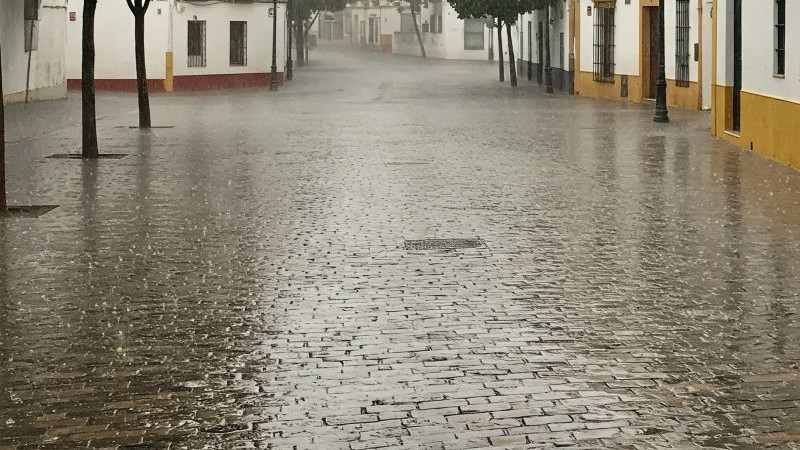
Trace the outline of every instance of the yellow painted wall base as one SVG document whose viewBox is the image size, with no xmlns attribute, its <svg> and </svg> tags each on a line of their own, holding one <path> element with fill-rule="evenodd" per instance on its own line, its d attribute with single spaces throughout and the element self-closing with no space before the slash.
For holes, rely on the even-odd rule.
<svg viewBox="0 0 800 450">
<path fill-rule="evenodd" d="M 639 102 L 644 100 L 643 93 L 642 78 L 638 76 L 628 76 L 628 98 L 621 97 L 621 75 L 616 75 L 613 83 L 609 82 L 598 82 L 593 80 L 593 72 L 582 72 L 576 77 L 575 86 L 575 94 L 588 97 Z M 695 82 L 691 82 L 689 87 L 679 87 L 674 80 L 667 80 L 667 101 L 669 107 L 697 110 L 701 109 L 699 85 Z"/>
<path fill-rule="evenodd" d="M 621 97 L 621 75 L 615 75 L 614 82 L 598 82 L 593 79 L 594 75 L 590 72 L 580 72 L 576 74 L 575 85 L 575 95 L 579 95 L 594 98 L 599 98 L 617 100 L 626 100 L 640 102 L 642 89 L 641 86 L 641 78 L 637 76 L 628 76 L 628 98 Z"/>
<path fill-rule="evenodd" d="M 797 144 L 800 140 L 800 128 L 798 120 L 800 116 L 800 104 L 784 100 L 748 92 L 741 92 L 741 130 L 737 133 L 728 132 L 732 123 L 731 108 L 733 96 L 732 86 L 714 86 L 715 99 L 713 103 L 712 134 L 743 149 L 751 149 L 761 155 L 794 168 L 800 170 L 800 148 Z"/>
<path fill-rule="evenodd" d="M 174 92 L 174 56 L 173 52 L 165 52 L 165 66 L 166 70 L 164 82 L 164 90 L 167 92 Z"/>
<path fill-rule="evenodd" d="M 667 100 L 668 106 L 673 107 L 686 109 L 699 110 L 702 108 L 700 97 L 700 88 L 698 83 L 690 81 L 689 86 L 678 86 L 675 80 L 667 80 Z"/>
<path fill-rule="evenodd" d="M 742 138 L 747 145 L 752 142 L 754 151 L 777 161 L 788 165 L 796 169 L 800 169 L 800 114 L 800 104 L 747 92 L 742 92 Z"/>
</svg>

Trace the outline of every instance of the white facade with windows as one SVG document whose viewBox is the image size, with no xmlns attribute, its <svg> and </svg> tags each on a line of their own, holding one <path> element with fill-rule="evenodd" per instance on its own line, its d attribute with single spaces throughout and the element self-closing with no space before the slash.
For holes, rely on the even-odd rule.
<svg viewBox="0 0 800 450">
<path fill-rule="evenodd" d="M 2 46 L 2 71 L 5 102 L 25 101 L 26 84 L 30 90 L 30 99 L 37 100 L 60 98 L 66 96 L 65 68 L 66 0 L 3 0 L 0 9 L 0 46 Z M 28 67 L 30 55 L 30 81 L 28 86 Z M 26 20 L 26 4 L 30 18 Z M 32 52 L 28 52 L 28 47 L 32 47 Z"/>
<path fill-rule="evenodd" d="M 536 10 L 531 13 L 522 15 L 517 24 L 517 49 L 518 69 L 520 77 L 544 84 L 544 64 L 546 44 L 545 34 L 548 26 L 544 10 Z M 554 89 L 571 92 L 573 75 L 573 70 L 570 64 L 570 57 L 574 55 L 570 46 L 570 18 L 572 4 L 562 0 L 557 6 L 550 7 L 549 41 L 550 45 L 550 65 Z"/>
<path fill-rule="evenodd" d="M 754 151 L 800 170 L 800 149 L 797 144 L 800 140 L 800 2 L 792 0 L 715 0 L 714 32 L 712 133 L 742 148 Z"/>
<path fill-rule="evenodd" d="M 271 72 L 272 54 L 272 2 L 258 1 L 243 3 L 217 1 L 211 2 L 186 2 L 175 0 L 152 0 L 146 16 L 146 64 L 151 90 L 183 90 L 268 85 Z M 135 90 L 134 19 L 125 1 L 98 1 L 95 21 L 96 61 L 95 77 L 98 90 Z M 67 23 L 68 60 L 67 71 L 70 87 L 79 87 L 81 75 L 82 14 L 83 0 L 68 0 L 68 12 L 76 18 Z M 285 3 L 278 3 L 277 20 L 277 61 L 278 77 L 283 78 L 287 51 Z"/>
<path fill-rule="evenodd" d="M 353 2 L 341 13 L 342 26 L 342 39 L 354 46 L 369 48 L 381 49 L 387 52 L 392 52 L 392 36 L 401 30 L 401 16 L 396 2 L 385 0 L 362 0 Z M 325 25 L 320 23 L 319 28 L 321 36 L 325 36 L 325 27 L 339 28 L 336 24 Z"/>
<path fill-rule="evenodd" d="M 460 20 L 457 13 L 448 2 L 428 2 L 428 6 L 423 8 L 418 18 L 425 48 L 428 57 L 435 58 L 459 60 L 488 60 L 496 47 L 497 42 L 492 29 L 486 25 L 485 20 L 475 19 Z M 413 29 L 406 27 L 394 35 L 394 53 L 408 55 L 421 55 L 417 36 Z"/>
<path fill-rule="evenodd" d="M 572 0 L 576 5 L 576 57 L 575 94 L 606 98 L 622 98 L 633 101 L 641 101 L 655 97 L 655 86 L 658 70 L 657 48 L 658 0 Z M 668 105 L 700 110 L 704 104 L 708 107 L 711 82 L 702 70 L 704 42 L 711 40 L 708 0 L 665 0 L 665 69 L 668 86 Z"/>
</svg>

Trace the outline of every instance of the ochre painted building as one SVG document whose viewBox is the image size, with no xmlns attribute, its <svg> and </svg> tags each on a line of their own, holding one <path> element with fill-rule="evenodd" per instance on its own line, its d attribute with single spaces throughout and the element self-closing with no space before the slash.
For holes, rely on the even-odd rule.
<svg viewBox="0 0 800 450">
<path fill-rule="evenodd" d="M 596 98 L 617 99 L 640 102 L 655 98 L 658 67 L 657 48 L 658 0 L 569 0 L 572 4 L 570 20 L 578 23 L 570 40 L 575 41 L 575 94 Z M 666 0 L 665 5 L 665 69 L 668 87 L 668 106 L 700 110 L 710 107 L 711 88 L 708 73 L 704 73 L 704 50 L 709 47 L 711 18 L 705 0 Z"/>
<path fill-rule="evenodd" d="M 272 2 L 265 0 L 236 1 L 230 0 L 191 2 L 172 0 L 151 1 L 146 17 L 145 41 L 147 73 L 151 91 L 194 90 L 262 86 L 270 85 L 272 53 Z M 133 91 L 137 88 L 134 49 L 134 19 L 124 0 L 98 1 L 95 22 L 96 65 L 95 70 L 96 86 L 98 90 L 114 90 Z M 83 0 L 68 0 L 69 20 L 67 24 L 67 77 L 69 88 L 79 89 L 81 84 L 82 20 Z M 277 56 L 277 76 L 282 82 L 287 53 L 286 7 L 285 0 L 278 1 L 276 50 Z"/>
<path fill-rule="evenodd" d="M 713 89 L 712 134 L 745 149 L 751 150 L 800 170 L 800 0 L 714 0 L 713 44 Z"/>
</svg>

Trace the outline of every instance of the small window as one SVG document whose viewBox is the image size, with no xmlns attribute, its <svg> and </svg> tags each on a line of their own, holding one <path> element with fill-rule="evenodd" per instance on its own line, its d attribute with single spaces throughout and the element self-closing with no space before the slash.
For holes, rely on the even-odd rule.
<svg viewBox="0 0 800 450">
<path fill-rule="evenodd" d="M 24 20 L 35 21 L 39 20 L 39 14 L 40 0 L 25 0 L 24 7 Z"/>
<path fill-rule="evenodd" d="M 615 14 L 615 8 L 602 6 L 597 6 L 594 13 L 594 37 L 593 48 L 594 46 L 593 77 L 594 81 L 607 82 L 613 83 L 615 78 L 615 65 L 614 61 L 615 45 L 614 37 L 615 31 L 615 26 L 614 22 Z"/>
<path fill-rule="evenodd" d="M 206 21 L 189 20 L 188 22 L 188 59 L 187 63 L 188 67 L 206 67 Z"/>
<path fill-rule="evenodd" d="M 414 19 L 411 14 L 402 14 L 401 17 L 401 32 L 406 33 L 410 33 L 415 32 Z"/>
<path fill-rule="evenodd" d="M 24 5 L 24 51 L 27 52 L 38 50 L 38 27 L 40 0 L 25 0 Z"/>
<path fill-rule="evenodd" d="M 38 22 L 34 20 L 25 20 L 24 24 L 24 51 L 29 52 L 38 50 L 38 33 L 39 29 Z"/>
<path fill-rule="evenodd" d="M 775 75 L 785 76 L 785 35 L 786 13 L 786 0 L 775 0 L 775 23 L 774 38 L 775 56 L 774 67 Z"/>
<path fill-rule="evenodd" d="M 690 84 L 690 21 L 690 5 L 689 0 L 677 0 L 676 9 L 676 85 L 680 87 L 688 87 Z"/>
<path fill-rule="evenodd" d="M 230 21 L 230 66 L 247 66 L 247 22 L 243 21 Z"/>
<path fill-rule="evenodd" d="M 479 19 L 464 19 L 464 50 L 484 50 L 484 22 Z"/>
<path fill-rule="evenodd" d="M 565 63 L 565 43 L 564 41 L 565 35 L 562 31 L 559 36 L 559 66 L 562 70 L 566 70 Z"/>
</svg>

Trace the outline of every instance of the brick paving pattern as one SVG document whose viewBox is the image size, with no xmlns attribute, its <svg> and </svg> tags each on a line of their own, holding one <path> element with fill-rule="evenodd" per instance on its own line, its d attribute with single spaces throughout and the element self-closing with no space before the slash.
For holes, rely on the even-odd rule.
<svg viewBox="0 0 800 450">
<path fill-rule="evenodd" d="M 93 163 L 45 158 L 78 150 L 78 100 L 9 107 L 11 203 L 60 204 L 59 208 L 37 219 L 0 219 L 0 449 L 123 448 L 308 448 L 331 449 L 416 448 L 800 448 L 800 174 L 710 139 L 706 114 L 674 110 L 669 127 L 652 124 L 650 107 L 544 95 L 538 86 L 524 83 L 516 92 L 494 81 L 495 67 L 482 63 L 449 63 L 327 49 L 276 95 L 260 90 L 153 97 L 154 122 L 175 127 L 144 133 L 126 128 L 136 120 L 134 96 L 102 95 L 99 100 L 101 151 L 130 156 Z M 435 249 L 405 247 L 406 239 L 479 239 L 483 245 Z"/>
</svg>

